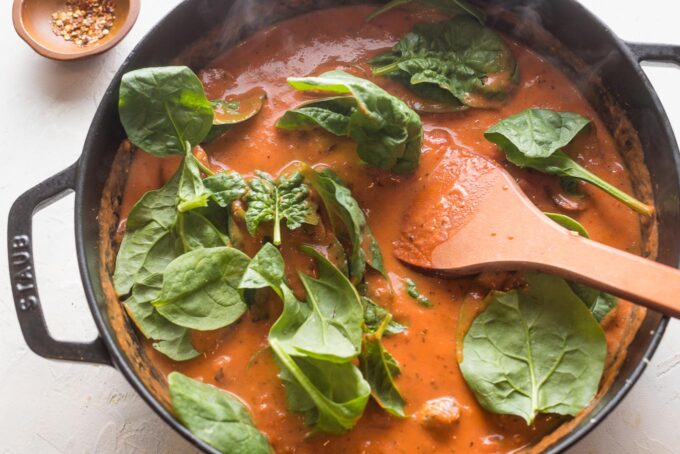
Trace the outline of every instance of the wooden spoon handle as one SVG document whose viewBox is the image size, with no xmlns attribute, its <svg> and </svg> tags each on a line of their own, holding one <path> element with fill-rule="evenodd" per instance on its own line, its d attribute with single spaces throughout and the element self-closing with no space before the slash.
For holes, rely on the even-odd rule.
<svg viewBox="0 0 680 454">
<path fill-rule="evenodd" d="M 580 237 L 574 237 L 558 247 L 553 247 L 550 259 L 539 266 L 546 271 L 555 273 L 590 286 L 643 305 L 674 317 L 680 318 L 680 270 Z"/>
</svg>

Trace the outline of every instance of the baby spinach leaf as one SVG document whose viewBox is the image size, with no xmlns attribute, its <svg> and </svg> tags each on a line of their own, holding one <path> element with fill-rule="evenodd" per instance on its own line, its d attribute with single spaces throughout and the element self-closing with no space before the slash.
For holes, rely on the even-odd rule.
<svg viewBox="0 0 680 454">
<path fill-rule="evenodd" d="M 269 286 L 282 298 L 284 306 L 282 314 L 270 329 L 269 342 L 280 369 L 279 375 L 285 386 L 289 408 L 293 411 L 303 413 L 307 424 L 313 426 L 316 432 L 341 433 L 351 429 L 362 415 L 370 393 L 370 387 L 356 367 L 349 361 L 340 363 L 309 357 L 297 348 L 298 333 L 302 326 L 312 318 L 313 314 L 324 311 L 327 306 L 310 309 L 310 305 L 298 301 L 286 283 L 283 259 L 278 249 L 270 244 L 265 244 L 251 261 L 241 281 L 240 288 L 261 288 Z M 306 248 L 307 253 L 313 253 L 322 268 L 317 285 L 338 285 L 341 290 L 346 283 L 338 282 L 343 275 L 321 256 Z M 327 287 L 320 292 L 314 287 L 317 296 L 330 294 L 329 299 L 337 302 L 337 296 L 347 293 Z M 353 328 L 343 329 L 342 333 L 353 332 Z M 322 313 L 322 318 L 327 319 L 327 313 Z M 339 312 L 346 313 L 344 308 Z"/>
<path fill-rule="evenodd" d="M 288 285 L 284 283 L 276 290 L 283 302 L 283 309 L 280 317 L 271 327 L 269 335 L 269 340 L 275 339 L 287 354 L 297 356 L 305 356 L 294 347 L 294 339 L 298 330 L 309 317 L 311 313 L 309 305 L 298 300 Z"/>
<path fill-rule="evenodd" d="M 598 322 L 601 322 L 610 311 L 615 308 L 618 302 L 617 298 L 610 294 L 596 290 L 581 284 L 574 282 L 568 281 L 569 286 L 591 311 Z M 586 238 L 590 238 L 588 232 L 582 224 L 570 217 L 559 213 L 544 213 L 551 219 L 566 228 L 573 231 Z"/>
<path fill-rule="evenodd" d="M 317 171 L 307 167 L 303 173 L 321 199 L 329 218 L 334 232 L 339 236 L 347 235 L 351 245 L 349 265 L 350 277 L 355 284 L 363 279 L 367 263 L 373 268 L 386 277 L 386 271 L 384 267 L 382 253 L 368 225 L 366 217 L 349 190 L 332 170 L 328 169 Z"/>
<path fill-rule="evenodd" d="M 129 72 L 123 75 L 119 95 L 119 113 L 122 124 L 131 142 L 143 150 L 158 156 L 181 155 L 186 153 L 191 146 L 199 144 L 209 132 L 213 121 L 213 112 L 211 103 L 206 97 L 201 82 L 190 68 L 183 66 L 145 68 Z"/>
<path fill-rule="evenodd" d="M 140 282 L 147 276 L 154 273 L 161 273 L 169 263 L 182 253 L 197 247 L 227 245 L 228 240 L 224 233 L 205 216 L 209 197 L 218 198 L 227 198 L 226 192 L 218 195 L 204 187 L 197 165 L 196 158 L 188 151 L 178 170 L 168 183 L 159 189 L 145 193 L 133 207 L 127 219 L 125 235 L 118 251 L 113 279 L 115 288 L 120 296 L 129 292 L 135 282 Z M 217 187 L 223 174 L 214 175 L 211 185 L 216 190 L 225 191 L 224 185 Z M 203 210 L 200 214 L 198 211 L 189 215 L 189 210 Z"/>
<path fill-rule="evenodd" d="M 247 189 L 245 182 L 239 173 L 232 171 L 226 171 L 209 176 L 203 180 L 204 185 L 212 200 L 217 203 L 220 207 L 226 208 L 233 202 L 241 198 L 245 193 Z"/>
<path fill-rule="evenodd" d="M 126 223 L 126 230 L 117 255 L 113 279 L 114 287 L 119 295 L 127 294 L 134 284 L 150 274 L 162 272 L 166 265 L 180 253 L 176 247 L 176 238 L 172 229 L 176 221 L 176 197 L 179 178 L 175 175 L 166 185 L 159 189 L 145 193 L 139 201 L 133 206 Z"/>
<path fill-rule="evenodd" d="M 301 355 L 293 346 L 293 339 L 297 331 L 310 315 L 310 309 L 308 305 L 301 302 L 296 298 L 286 282 L 283 257 L 278 249 L 270 243 L 266 243 L 252 259 L 243 276 L 240 285 L 241 289 L 255 289 L 270 287 L 280 297 L 284 304 L 282 312 L 278 320 L 272 325 L 269 335 L 269 339 L 276 339 L 285 351 L 294 355 Z"/>
<path fill-rule="evenodd" d="M 350 276 L 349 264 L 345 248 L 334 234 L 329 240 L 326 246 L 325 254 L 329 260 L 335 266 L 346 276 Z"/>
<path fill-rule="evenodd" d="M 506 154 L 508 160 L 519 167 L 528 167 L 544 173 L 586 181 L 611 195 L 638 213 L 649 216 L 653 215 L 653 207 L 643 203 L 605 181 L 578 164 L 561 149 L 568 144 L 589 124 L 590 120 L 577 114 L 568 112 L 558 112 L 546 109 L 528 109 L 497 122 L 485 132 L 486 139 L 498 145 Z"/>
<path fill-rule="evenodd" d="M 310 105 L 295 110 L 281 119 L 281 127 L 289 128 L 298 127 L 306 128 L 315 124 L 335 134 L 347 135 L 357 142 L 357 151 L 360 158 L 370 165 L 395 172 L 411 172 L 418 166 L 421 148 L 423 133 L 420 117 L 403 102 L 371 82 L 340 71 L 329 71 L 317 77 L 288 78 L 289 85 L 298 90 L 335 93 L 341 95 L 350 94 L 354 101 L 340 101 L 337 97 L 318 101 Z"/>
<path fill-rule="evenodd" d="M 273 243 L 277 246 L 281 244 L 281 238 L 280 223 L 285 220 L 287 229 L 293 230 L 299 228 L 303 223 L 317 225 L 318 219 L 316 206 L 309 196 L 309 187 L 303 183 L 303 176 L 298 172 L 294 172 L 289 175 L 281 175 L 277 181 L 266 172 L 256 171 L 256 177 L 251 178 L 248 183 L 250 187 L 245 197 L 247 208 L 245 216 L 246 225 L 249 232 L 253 236 L 261 222 L 272 221 L 274 226 L 273 237 Z"/>
<path fill-rule="evenodd" d="M 124 303 L 129 314 L 143 335 L 154 340 L 154 348 L 174 360 L 181 361 L 195 357 L 198 353 L 191 344 L 191 334 L 187 327 L 177 325 L 160 313 L 151 303 L 160 296 L 160 287 L 154 295 L 150 293 L 154 287 L 150 283 L 162 284 L 162 274 L 171 263 L 184 252 L 201 248 L 229 245 L 229 239 L 220 229 L 203 215 L 208 208 L 178 213 L 178 205 L 180 198 L 180 185 L 188 178 L 194 178 L 183 164 L 170 181 L 160 189 L 148 192 L 135 204 L 127 220 L 126 229 L 116 260 L 116 267 L 113 278 L 117 292 L 122 295 L 132 290 L 132 294 Z M 184 161 L 195 159 L 188 155 Z"/>
<path fill-rule="evenodd" d="M 337 136 L 349 136 L 350 117 L 357 107 L 357 102 L 353 97 L 345 96 L 336 97 L 326 98 L 319 101 L 311 101 L 303 104 L 295 109 L 289 110 L 278 120 L 276 127 L 282 129 L 310 129 L 315 127 L 319 127 Z"/>
<path fill-rule="evenodd" d="M 178 211 L 183 212 L 207 206 L 209 195 L 205 188 L 200 172 L 197 159 L 193 155 L 191 151 L 187 151 L 179 171 L 180 173 L 179 182 L 177 207 Z"/>
<path fill-rule="evenodd" d="M 573 231 L 586 238 L 590 238 L 588 233 L 584 226 L 580 223 L 574 219 L 569 216 L 559 213 L 544 212 L 544 214 L 549 218 L 558 224 L 567 229 Z"/>
<path fill-rule="evenodd" d="M 177 172 L 164 186 L 156 190 L 146 192 L 135 204 L 130 212 L 126 222 L 126 231 L 132 231 L 144 227 L 150 222 L 154 222 L 166 229 L 172 228 L 176 221 L 177 211 L 176 207 L 177 203 L 177 195 L 179 179 L 179 172 Z"/>
<path fill-rule="evenodd" d="M 507 154 L 512 163 L 516 160 L 521 162 L 523 158 L 548 158 L 567 145 L 590 124 L 590 120 L 578 114 L 567 112 L 558 112 L 547 109 L 527 109 L 518 114 L 507 117 L 495 124 L 485 132 L 485 137 L 502 148 Z"/>
<path fill-rule="evenodd" d="M 145 337 L 154 341 L 152 347 L 175 361 L 183 361 L 191 359 L 199 355 L 191 343 L 191 334 L 190 330 L 176 325 L 167 320 L 159 314 L 151 303 L 160 294 L 162 283 L 162 274 L 152 274 L 142 281 L 134 285 L 131 296 L 123 302 L 127 312 L 139 330 Z"/>
<path fill-rule="evenodd" d="M 595 395 L 603 372 L 607 346 L 603 330 L 566 282 L 559 278 L 542 274 L 527 274 L 527 288 L 508 292 L 494 292 L 489 296 L 490 304 L 473 322 L 464 339 L 463 352 L 464 358 L 460 365 L 464 377 L 480 404 L 490 412 L 519 415 L 531 425 L 537 413 L 553 413 L 573 416 L 586 407 Z"/>
<path fill-rule="evenodd" d="M 153 304 L 161 315 L 177 325 L 198 330 L 214 330 L 228 325 L 238 320 L 247 308 L 242 296 L 238 289 L 239 284 L 249 262 L 249 258 L 237 249 L 226 247 L 214 247 L 197 249 L 186 253 L 171 262 L 163 272 L 163 284 L 161 292 Z"/>
<path fill-rule="evenodd" d="M 230 215 L 230 210 L 221 207 L 211 199 L 208 203 L 208 207 L 203 207 L 192 211 L 192 213 L 199 214 L 211 222 L 220 233 L 228 238 L 231 243 L 232 241 L 233 228 L 231 230 L 229 224 L 233 222 Z"/>
<path fill-rule="evenodd" d="M 376 332 L 381 325 L 384 319 L 389 316 L 389 321 L 386 327 L 383 334 L 387 336 L 401 333 L 406 331 L 407 327 L 395 321 L 389 311 L 366 297 L 362 297 L 362 302 L 364 306 L 364 322 L 365 332 L 372 333 Z"/>
<path fill-rule="evenodd" d="M 201 354 L 197 351 L 196 351 L 191 342 L 192 338 L 191 330 L 186 329 L 181 336 L 169 339 L 161 340 L 152 343 L 153 348 L 174 361 L 183 361 L 195 358 L 197 356 Z"/>
<path fill-rule="evenodd" d="M 261 89 L 257 89 L 239 98 L 233 97 L 223 100 L 221 99 L 212 101 L 213 112 L 214 116 L 212 126 L 208 134 L 203 140 L 204 143 L 208 143 L 214 140 L 236 124 L 244 122 L 257 115 L 262 108 L 266 97 L 266 92 Z"/>
<path fill-rule="evenodd" d="M 608 313 L 616 307 L 618 303 L 618 299 L 612 295 L 575 282 L 567 282 L 573 291 L 585 304 L 590 310 L 593 315 L 598 322 L 602 321 Z"/>
<path fill-rule="evenodd" d="M 292 355 L 308 354 L 303 347 L 307 343 L 323 342 L 317 339 L 308 340 L 305 331 L 298 333 L 303 325 L 310 326 L 323 317 L 323 323 L 334 325 L 327 327 L 331 335 L 340 336 L 337 340 L 339 345 L 347 345 L 346 332 L 356 335 L 354 327 L 344 328 L 341 322 L 346 322 L 348 317 L 347 312 L 352 312 L 354 308 L 351 304 L 354 290 L 346 287 L 346 279 L 339 269 L 324 257 L 308 247 L 302 248 L 305 252 L 312 255 L 319 262 L 320 274 L 318 281 L 302 274 L 301 279 L 308 279 L 306 285 L 309 299 L 325 299 L 319 304 L 306 304 L 298 301 L 286 283 L 283 258 L 277 248 L 270 243 L 266 243 L 252 259 L 244 274 L 239 287 L 243 289 L 257 289 L 270 286 L 284 302 L 283 312 L 278 321 L 272 327 L 270 337 L 278 338 L 283 347 Z M 348 347 L 348 360 L 357 355 L 351 343 Z M 315 351 L 323 348 L 323 345 L 311 347 Z M 331 320 L 326 319 L 328 312 L 336 310 L 338 312 L 330 312 Z M 318 314 L 312 319 L 311 314 L 316 309 Z M 348 308 L 334 307 L 335 303 Z M 323 332 L 318 336 L 323 337 L 327 332 Z M 311 352 L 312 357 L 317 353 Z M 332 354 L 330 360 L 335 359 Z"/>
<path fill-rule="evenodd" d="M 181 213 L 178 218 L 177 231 L 184 251 L 188 251 L 203 248 L 226 246 L 230 246 L 229 238 L 214 224 L 204 216 L 196 211 Z"/>
<path fill-rule="evenodd" d="M 399 364 L 393 356 L 388 352 L 380 341 L 376 339 L 369 339 L 364 344 L 363 350 L 360 359 L 360 369 L 363 375 L 370 385 L 372 391 L 372 395 L 376 401 L 385 411 L 394 416 L 405 418 L 406 416 L 404 409 L 405 402 L 399 390 L 394 381 L 401 371 Z"/>
<path fill-rule="evenodd" d="M 407 294 L 412 298 L 420 305 L 429 308 L 433 307 L 431 301 L 424 295 L 418 291 L 416 284 L 412 279 L 408 278 L 403 281 L 406 285 Z"/>
<path fill-rule="evenodd" d="M 311 307 L 311 314 L 299 328 L 293 339 L 293 344 L 297 351 L 311 357 L 333 362 L 348 362 L 360 353 L 362 338 L 363 306 L 359 295 L 352 284 L 339 269 L 311 247 L 303 246 L 301 250 L 315 259 L 318 270 L 318 280 L 299 272 L 300 278 L 306 292 L 307 300 Z"/>
<path fill-rule="evenodd" d="M 376 57 L 370 61 L 375 75 L 390 76 L 415 91 L 417 95 L 440 102 L 444 102 L 456 107 L 464 106 L 485 108 L 497 106 L 514 89 L 518 76 L 517 63 L 502 38 L 470 17 L 462 16 L 451 20 L 437 23 L 424 23 L 416 24 L 411 32 L 407 33 L 391 50 Z"/>
<path fill-rule="evenodd" d="M 373 333 L 366 336 L 364 340 L 363 347 L 360 357 L 360 369 L 363 375 L 370 385 L 373 396 L 377 403 L 391 415 L 403 418 L 406 416 L 404 410 L 405 401 L 395 383 L 395 379 L 400 373 L 400 367 L 396 359 L 384 348 L 381 339 L 391 320 L 389 313 L 382 321 L 378 329 Z"/>
<path fill-rule="evenodd" d="M 387 3 L 370 14 L 366 20 L 369 21 L 382 14 L 397 7 L 415 3 L 423 6 L 436 8 L 453 15 L 468 14 L 477 19 L 480 23 L 484 23 L 485 19 L 485 14 L 477 8 L 464 0 L 392 0 Z"/>
<path fill-rule="evenodd" d="M 269 286 L 281 296 L 281 288 L 285 283 L 285 266 L 283 258 L 278 249 L 270 243 L 265 243 L 251 260 L 245 272 L 239 285 L 239 288 L 248 289 L 257 289 Z"/>
<path fill-rule="evenodd" d="M 123 295 L 128 293 L 135 282 L 139 282 L 151 274 L 162 272 L 168 264 L 182 252 L 177 249 L 176 237 L 173 231 L 165 228 L 156 222 L 152 221 L 140 228 L 126 231 L 118 252 L 113 279 L 114 285 L 118 294 Z"/>
<path fill-rule="evenodd" d="M 281 370 L 279 375 L 286 388 L 289 409 L 303 414 L 306 424 L 314 427 L 314 431 L 336 434 L 343 433 L 351 429 L 362 415 L 370 395 L 370 385 L 364 380 L 359 369 L 350 362 L 335 363 L 302 356 L 291 356 L 276 337 L 270 336 L 270 344 Z"/>
<path fill-rule="evenodd" d="M 199 438 L 223 453 L 236 454 L 269 454 L 273 452 L 266 437 L 256 428 L 246 406 L 241 402 L 237 396 L 208 384 L 190 378 L 178 372 L 171 372 L 168 376 L 168 383 L 173 409 L 179 420 L 193 433 Z"/>
</svg>

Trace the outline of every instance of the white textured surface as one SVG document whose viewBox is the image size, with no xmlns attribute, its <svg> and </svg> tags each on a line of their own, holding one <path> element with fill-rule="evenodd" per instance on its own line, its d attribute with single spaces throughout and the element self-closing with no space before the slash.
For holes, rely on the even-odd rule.
<svg viewBox="0 0 680 454">
<path fill-rule="evenodd" d="M 45 360 L 32 353 L 24 344 L 16 319 L 7 276 L 5 240 L 0 243 L 0 444 L 1 453 L 120 453 L 195 452 L 192 448 L 162 422 L 135 393 L 119 373 L 110 367 L 67 363 Z M 2 4 L 0 27 L 0 54 L 3 58 L 0 85 L 4 87 L 0 112 L 0 232 L 6 232 L 6 214 L 12 202 L 21 192 L 69 165 L 77 159 L 88 127 L 100 98 L 118 66 L 136 43 L 178 0 L 144 0 L 139 19 L 129 36 L 109 53 L 84 62 L 56 63 L 39 57 L 16 36 L 11 24 L 10 1 Z M 680 452 L 680 339 L 680 323 L 673 320 L 649 368 L 622 404 L 591 434 L 570 453 L 667 453 Z M 53 334 L 59 339 L 80 340 L 93 339 L 96 331 L 85 302 L 78 274 L 74 250 L 72 211 L 73 197 L 69 196 L 35 217 L 36 268 L 47 319 Z M 680 6 L 675 2 L 660 0 L 632 1 L 582 0 L 620 36 L 629 40 L 680 44 L 680 30 L 677 23 Z M 662 100 L 673 123 L 680 129 L 680 68 L 654 67 L 646 70 Z"/>
</svg>

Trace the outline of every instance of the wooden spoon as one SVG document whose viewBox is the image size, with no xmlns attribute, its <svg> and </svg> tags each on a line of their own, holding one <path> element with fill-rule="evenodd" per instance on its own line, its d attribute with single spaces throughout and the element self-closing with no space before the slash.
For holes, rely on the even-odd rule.
<svg viewBox="0 0 680 454">
<path fill-rule="evenodd" d="M 72 42 L 66 41 L 61 37 L 54 34 L 51 29 L 52 13 L 65 8 L 65 0 L 14 0 L 12 12 L 13 23 L 17 34 L 39 54 L 51 59 L 63 61 L 80 59 L 103 53 L 113 47 L 126 36 L 136 21 L 140 8 L 140 0 L 117 0 L 114 5 L 116 18 L 109 34 L 96 43 L 81 48 Z"/>
<path fill-rule="evenodd" d="M 675 317 L 680 317 L 680 270 L 586 239 L 552 221 L 529 200 L 511 176 L 493 161 L 469 152 L 449 151 L 448 155 L 429 176 L 422 191 L 415 198 L 412 209 L 406 216 L 399 240 L 394 243 L 395 254 L 401 260 L 422 269 L 448 276 L 458 276 L 488 271 L 531 270 L 547 272 L 605 291 Z"/>
</svg>

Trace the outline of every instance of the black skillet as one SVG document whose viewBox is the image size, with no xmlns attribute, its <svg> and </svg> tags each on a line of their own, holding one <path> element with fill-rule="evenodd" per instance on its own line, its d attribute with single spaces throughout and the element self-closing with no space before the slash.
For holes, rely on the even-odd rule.
<svg viewBox="0 0 680 454">
<path fill-rule="evenodd" d="M 145 359 L 123 350 L 108 315 L 100 277 L 99 228 L 97 217 L 105 181 L 109 175 L 116 150 L 124 135 L 117 113 L 117 89 L 122 74 L 135 68 L 171 64 L 218 26 L 213 41 L 179 62 L 198 69 L 222 50 L 256 30 L 278 21 L 316 9 L 360 2 L 323 0 L 185 0 L 149 32 L 121 66 L 104 95 L 90 127 L 81 156 L 76 163 L 27 191 L 17 199 L 10 211 L 8 225 L 9 268 L 15 305 L 25 341 L 34 352 L 47 358 L 112 365 L 117 368 L 163 420 L 192 443 L 206 452 L 216 451 L 196 438 L 178 422 L 164 404 L 165 399 L 145 385 L 138 373 Z M 603 99 L 607 95 L 585 83 L 585 75 L 599 77 L 614 103 L 623 109 L 637 131 L 644 151 L 644 159 L 650 173 L 658 215 L 659 250 L 658 261 L 678 268 L 680 259 L 680 155 L 671 127 L 657 96 L 640 66 L 641 61 L 667 62 L 680 65 L 680 46 L 625 43 L 574 0 L 488 1 L 491 13 L 490 24 L 528 46 L 560 66 L 582 89 L 607 123 L 614 124 Z M 75 190 L 75 235 L 80 272 L 88 302 L 101 336 L 91 343 L 62 342 L 51 338 L 45 323 L 37 289 L 33 261 L 31 224 L 33 213 Z M 660 340 L 669 319 L 650 311 L 642 324 L 614 383 L 587 418 L 552 444 L 545 452 L 562 452 L 593 429 L 623 398 L 639 377 Z M 554 44 L 537 32 L 541 27 L 555 38 Z M 574 55 L 585 63 L 585 68 L 574 62 Z M 528 21 L 521 26 L 513 17 Z M 495 14 L 496 8 L 504 9 L 508 12 Z"/>
</svg>

